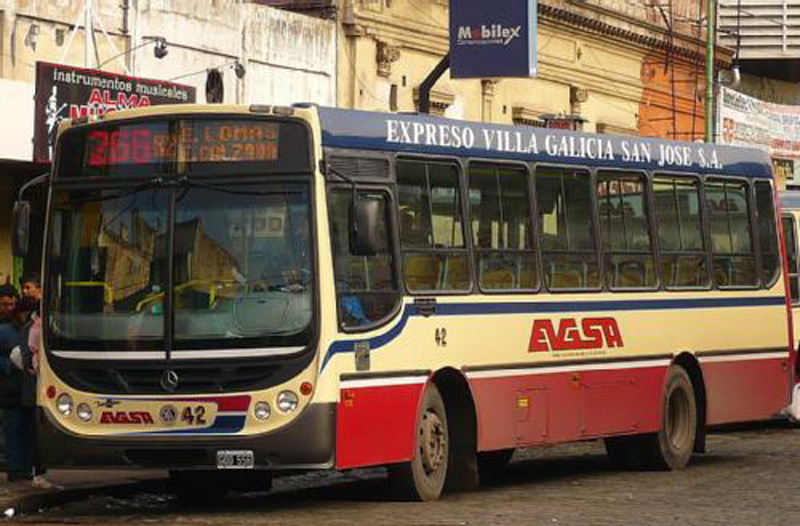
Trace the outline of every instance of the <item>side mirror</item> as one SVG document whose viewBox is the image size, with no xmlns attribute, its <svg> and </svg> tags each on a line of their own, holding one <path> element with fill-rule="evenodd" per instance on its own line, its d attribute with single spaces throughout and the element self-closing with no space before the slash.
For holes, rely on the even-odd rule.
<svg viewBox="0 0 800 526">
<path fill-rule="evenodd" d="M 357 256 L 369 256 L 377 254 L 381 250 L 382 244 L 381 239 L 379 239 L 380 223 L 383 219 L 381 212 L 381 201 L 373 198 L 357 198 L 350 206 L 350 252 Z"/>
<path fill-rule="evenodd" d="M 13 211 L 12 242 L 12 249 L 15 256 L 23 258 L 27 256 L 29 245 L 30 223 L 30 203 L 27 201 L 18 201 L 14 203 Z"/>
</svg>

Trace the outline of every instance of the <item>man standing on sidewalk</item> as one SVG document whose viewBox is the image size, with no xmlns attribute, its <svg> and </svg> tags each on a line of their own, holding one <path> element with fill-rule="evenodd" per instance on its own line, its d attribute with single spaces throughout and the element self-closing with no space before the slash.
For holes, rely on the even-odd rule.
<svg viewBox="0 0 800 526">
<path fill-rule="evenodd" d="M 38 301 L 41 301 L 42 295 L 42 290 L 40 281 L 38 275 L 33 273 L 28 273 L 20 279 L 21 290 L 24 297 L 31 297 Z"/>
<path fill-rule="evenodd" d="M 28 337 L 31 313 L 38 308 L 38 301 L 31 297 L 23 297 L 16 304 L 10 323 L 0 325 L 0 373 L 7 384 L 3 390 L 4 398 L 1 404 L 5 407 L 3 429 L 6 447 L 7 477 L 9 482 L 29 482 L 35 487 L 47 488 L 51 486 L 47 480 L 36 476 L 34 468 L 37 463 L 36 446 L 36 403 L 30 404 L 30 390 L 25 388 L 29 382 L 26 377 L 35 374 L 31 369 L 30 354 L 28 347 Z"/>
<path fill-rule="evenodd" d="M 12 315 L 18 296 L 17 291 L 9 283 L 4 285 L 0 285 L 0 325 L 7 323 L 10 323 Z"/>
</svg>

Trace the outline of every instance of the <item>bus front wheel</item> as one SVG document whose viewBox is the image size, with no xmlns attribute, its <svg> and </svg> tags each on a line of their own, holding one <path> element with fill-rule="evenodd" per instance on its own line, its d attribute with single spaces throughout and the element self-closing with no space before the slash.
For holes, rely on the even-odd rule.
<svg viewBox="0 0 800 526">
<path fill-rule="evenodd" d="M 391 468 L 390 475 L 394 482 L 402 499 L 419 501 L 429 501 L 438 499 L 442 492 L 448 468 L 450 439 L 447 418 L 444 403 L 438 390 L 434 384 L 429 384 L 425 390 L 417 418 L 415 429 L 414 452 L 411 461 Z"/>
</svg>

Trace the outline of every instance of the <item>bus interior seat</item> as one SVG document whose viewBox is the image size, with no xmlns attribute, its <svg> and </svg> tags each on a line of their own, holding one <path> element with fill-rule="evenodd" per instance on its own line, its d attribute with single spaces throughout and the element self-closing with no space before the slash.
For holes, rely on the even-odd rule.
<svg viewBox="0 0 800 526">
<path fill-rule="evenodd" d="M 514 279 L 514 272 L 510 269 L 506 268 L 504 269 L 486 270 L 482 271 L 481 280 L 481 286 L 486 289 L 497 290 L 511 289 L 515 286 Z"/>
<path fill-rule="evenodd" d="M 437 256 L 430 254 L 413 254 L 406 255 L 404 263 L 404 278 L 409 290 L 435 290 L 439 281 L 441 262 Z"/>
<path fill-rule="evenodd" d="M 445 257 L 444 272 L 441 285 L 445 289 L 465 289 L 469 287 L 470 279 L 468 260 L 467 255 L 461 255 L 451 254 Z"/>
</svg>

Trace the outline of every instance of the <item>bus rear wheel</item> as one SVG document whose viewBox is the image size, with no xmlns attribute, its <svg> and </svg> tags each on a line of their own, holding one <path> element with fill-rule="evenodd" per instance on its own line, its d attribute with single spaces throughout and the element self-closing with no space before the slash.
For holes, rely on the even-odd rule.
<svg viewBox="0 0 800 526">
<path fill-rule="evenodd" d="M 688 463 L 692 455 L 697 428 L 697 402 L 691 380 L 685 369 L 676 365 L 671 367 L 667 372 L 665 383 L 661 425 L 658 432 L 646 437 L 645 447 L 649 467 L 668 470 L 679 470 L 684 468 Z"/>
<path fill-rule="evenodd" d="M 449 461 L 450 440 L 445 405 L 438 390 L 433 383 L 426 387 L 420 407 L 415 428 L 414 455 L 411 461 L 391 468 L 390 475 L 396 486 L 400 497 L 406 500 L 429 501 L 438 499 L 444 487 Z"/>
</svg>

